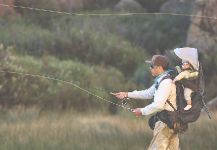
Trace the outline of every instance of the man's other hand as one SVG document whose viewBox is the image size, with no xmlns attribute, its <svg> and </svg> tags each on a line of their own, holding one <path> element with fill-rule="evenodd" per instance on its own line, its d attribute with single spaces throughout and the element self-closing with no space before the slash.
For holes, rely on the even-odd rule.
<svg viewBox="0 0 217 150">
<path fill-rule="evenodd" d="M 140 110 L 143 108 L 135 108 L 133 111 L 133 112 L 136 117 L 140 117 L 142 115 L 142 111 Z"/>
</svg>

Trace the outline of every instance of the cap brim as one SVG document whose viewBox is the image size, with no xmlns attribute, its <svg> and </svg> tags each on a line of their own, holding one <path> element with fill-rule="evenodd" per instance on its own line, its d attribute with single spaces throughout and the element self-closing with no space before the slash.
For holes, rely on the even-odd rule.
<svg viewBox="0 0 217 150">
<path fill-rule="evenodd" d="M 153 61 L 147 60 L 146 59 L 145 63 L 151 64 L 152 62 Z"/>
</svg>

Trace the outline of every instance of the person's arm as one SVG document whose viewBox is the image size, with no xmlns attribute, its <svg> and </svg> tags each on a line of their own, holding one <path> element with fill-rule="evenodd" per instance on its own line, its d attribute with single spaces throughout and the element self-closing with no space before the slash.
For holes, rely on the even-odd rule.
<svg viewBox="0 0 217 150">
<path fill-rule="evenodd" d="M 145 90 L 138 91 L 136 90 L 132 92 L 128 92 L 128 96 L 129 98 L 138 99 L 152 99 L 154 95 L 155 91 L 155 85 L 154 83 L 151 87 Z"/>
<path fill-rule="evenodd" d="M 193 78 L 198 77 L 199 73 L 198 71 L 193 71 L 195 72 L 190 72 L 189 74 L 185 76 L 186 79 L 191 78 Z"/>
<path fill-rule="evenodd" d="M 174 82 L 178 81 L 186 77 L 187 76 L 189 76 L 190 72 L 188 71 L 184 71 L 180 73 L 179 72 L 179 76 L 178 74 L 173 81 Z"/>
<path fill-rule="evenodd" d="M 155 91 L 155 84 L 153 84 L 149 89 L 138 91 L 129 92 L 125 92 L 111 93 L 113 95 L 117 97 L 117 98 L 122 100 L 122 99 L 126 98 L 141 99 L 152 99 Z"/>
<path fill-rule="evenodd" d="M 158 112 L 164 109 L 165 105 L 165 104 L 171 93 L 172 87 L 173 89 L 173 84 L 171 79 L 166 79 L 162 81 L 159 86 L 157 91 L 155 93 L 154 97 L 154 101 L 150 104 L 145 107 L 140 109 L 143 116 L 144 115 L 148 115 L 152 114 L 156 112 Z"/>
</svg>

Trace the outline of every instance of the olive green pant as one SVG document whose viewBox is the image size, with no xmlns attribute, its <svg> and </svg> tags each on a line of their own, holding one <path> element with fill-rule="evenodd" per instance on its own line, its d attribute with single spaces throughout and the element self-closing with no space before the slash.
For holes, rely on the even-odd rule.
<svg viewBox="0 0 217 150">
<path fill-rule="evenodd" d="M 178 134 L 174 134 L 174 131 L 172 129 L 168 128 L 168 126 L 164 123 L 160 121 L 156 122 L 154 130 L 154 136 L 149 146 L 148 150 L 179 150 L 179 141 Z"/>
</svg>

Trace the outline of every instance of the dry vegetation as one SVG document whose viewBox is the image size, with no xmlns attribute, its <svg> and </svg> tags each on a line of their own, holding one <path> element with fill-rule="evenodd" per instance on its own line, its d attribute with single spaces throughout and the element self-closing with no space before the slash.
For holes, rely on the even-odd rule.
<svg viewBox="0 0 217 150">
<path fill-rule="evenodd" d="M 30 109 L 19 108 L 8 112 L 1 111 L 2 118 L 0 128 L 0 149 L 15 150 L 19 149 L 28 150 L 38 149 L 43 150 L 51 149 L 74 150 L 127 150 L 136 149 L 141 150 L 148 146 L 152 136 L 152 132 L 149 128 L 146 122 L 147 118 L 136 118 L 127 112 L 123 112 L 119 115 L 115 116 L 95 114 L 81 115 L 71 112 L 63 113 L 51 112 L 40 114 L 36 108 Z M 212 120 L 208 120 L 207 116 L 202 116 L 196 123 L 192 124 L 187 132 L 181 136 L 181 148 L 187 150 L 195 149 L 200 150 L 206 149 L 211 150 L 215 150 L 217 146 L 215 140 L 217 137 L 216 131 L 217 127 L 216 123 L 217 119 L 215 113 Z"/>
</svg>

